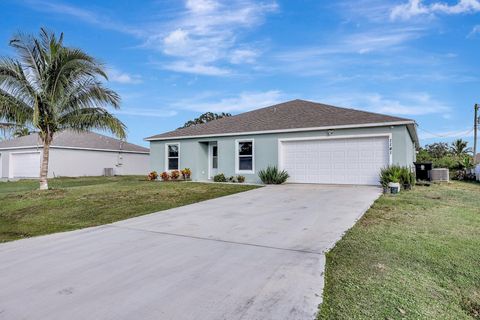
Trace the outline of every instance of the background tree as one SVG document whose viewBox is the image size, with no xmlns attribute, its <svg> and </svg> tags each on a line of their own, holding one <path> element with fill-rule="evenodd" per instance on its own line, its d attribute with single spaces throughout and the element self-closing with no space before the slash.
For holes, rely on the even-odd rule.
<svg viewBox="0 0 480 320">
<path fill-rule="evenodd" d="M 448 144 L 443 142 L 440 142 L 431 144 L 425 146 L 425 150 L 434 158 L 441 158 L 447 156 L 450 152 L 450 148 Z"/>
<path fill-rule="evenodd" d="M 459 157 L 468 155 L 472 152 L 471 148 L 468 148 L 468 142 L 461 139 L 456 139 L 458 140 L 453 141 L 450 148 L 450 152 L 454 155 Z"/>
<path fill-rule="evenodd" d="M 20 126 L 28 126 L 34 128 L 39 133 L 43 146 L 40 174 L 40 189 L 48 189 L 47 175 L 48 173 L 49 149 L 55 133 L 66 130 L 85 131 L 96 129 L 109 131 L 118 137 L 123 139 L 126 135 L 126 128 L 123 123 L 107 111 L 107 107 L 119 108 L 120 98 L 118 94 L 104 86 L 101 82 L 101 78 L 108 80 L 103 65 L 80 49 L 63 46 L 63 33 L 58 37 L 42 28 L 38 37 L 21 34 L 14 36 L 10 43 L 18 55 L 18 59 L 6 58 L 0 58 L 0 120 Z"/>
<path fill-rule="evenodd" d="M 34 133 L 27 127 L 19 127 L 13 132 L 13 136 L 16 138 L 17 138 L 30 135 L 32 133 Z"/>
<path fill-rule="evenodd" d="M 193 120 L 188 121 L 181 127 L 179 129 L 188 127 L 200 124 L 206 123 L 210 121 L 232 116 L 230 113 L 225 113 L 223 112 L 219 114 L 210 112 L 206 112 L 201 115 Z"/>
</svg>

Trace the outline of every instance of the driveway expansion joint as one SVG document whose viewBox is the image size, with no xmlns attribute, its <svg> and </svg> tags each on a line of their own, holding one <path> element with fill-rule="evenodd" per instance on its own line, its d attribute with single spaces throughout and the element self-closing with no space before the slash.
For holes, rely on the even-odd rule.
<svg viewBox="0 0 480 320">
<path fill-rule="evenodd" d="M 200 240 L 208 241 L 219 242 L 236 245 L 257 247 L 258 248 L 286 251 L 298 253 L 318 255 L 323 255 L 324 251 L 319 252 L 317 251 L 298 249 L 285 248 L 265 245 L 255 244 L 256 243 L 239 242 L 220 239 L 196 236 L 159 231 L 137 228 L 127 227 L 110 224 L 103 226 L 105 227 L 128 230 L 134 231 L 151 233 L 155 234 L 193 239 Z"/>
</svg>

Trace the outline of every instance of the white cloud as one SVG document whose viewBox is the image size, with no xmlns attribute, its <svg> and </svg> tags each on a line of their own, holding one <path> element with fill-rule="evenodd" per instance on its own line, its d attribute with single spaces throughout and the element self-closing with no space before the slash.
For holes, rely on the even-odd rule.
<svg viewBox="0 0 480 320">
<path fill-rule="evenodd" d="M 366 20 L 370 22 L 380 23 L 384 23 L 388 17 L 392 9 L 392 5 L 390 1 L 380 0 L 357 0 L 353 1 L 349 0 L 337 0 L 334 5 L 338 7 L 338 12 L 344 19 L 341 23 L 348 24 L 354 21 L 362 21 Z"/>
<path fill-rule="evenodd" d="M 171 63 L 163 64 L 160 66 L 164 69 L 179 72 L 194 74 L 212 76 L 224 76 L 230 74 L 231 72 L 229 69 L 217 67 L 212 65 L 197 63 L 186 61 L 176 61 Z"/>
<path fill-rule="evenodd" d="M 402 116 L 418 116 L 430 114 L 439 114 L 444 117 L 448 117 L 452 108 L 440 101 L 436 100 L 426 93 L 413 93 L 403 94 L 396 97 L 386 97 L 377 93 L 348 93 L 340 96 L 334 96 L 326 99 L 328 102 L 339 105 L 352 107 L 353 108 L 361 108 L 369 111 Z"/>
<path fill-rule="evenodd" d="M 247 43 L 240 41 L 242 33 L 261 24 L 264 20 L 266 15 L 277 10 L 278 6 L 274 0 L 265 0 L 261 2 L 254 0 L 184 0 L 182 10 L 175 9 L 173 19 L 159 20 L 134 26 L 122 23 L 102 15 L 93 10 L 89 10 L 58 2 L 51 2 L 44 0 L 26 0 L 27 5 L 36 10 L 72 17 L 99 27 L 132 35 L 144 42 L 141 46 L 159 51 L 172 60 L 165 64 L 165 69 L 181 72 L 205 75 L 223 76 L 230 73 L 225 65 L 234 65 L 254 62 L 259 53 L 252 49 L 244 49 L 250 47 Z"/>
<path fill-rule="evenodd" d="M 180 72 L 195 73 L 206 75 L 227 75 L 226 68 L 221 68 L 217 64 L 230 64 L 252 63 L 257 55 L 257 52 L 251 49 L 244 49 L 245 45 L 237 40 L 239 34 L 244 30 L 256 26 L 262 22 L 266 14 L 276 10 L 277 6 L 275 2 L 264 3 L 248 0 L 239 0 L 228 2 L 222 2 L 211 0 L 188 0 L 185 4 L 186 10 L 180 14 L 178 18 L 168 23 L 166 27 L 167 31 L 165 34 L 154 33 L 147 38 L 145 45 L 160 51 L 176 60 L 168 65 L 167 69 Z"/>
<path fill-rule="evenodd" d="M 378 52 L 396 49 L 404 44 L 421 36 L 423 29 L 415 27 L 408 27 L 406 28 L 393 28 L 389 30 L 382 29 L 380 30 L 373 30 L 366 32 L 351 33 L 330 44 L 326 44 L 321 47 L 307 47 L 283 52 L 276 55 L 277 58 L 284 61 L 302 61 L 306 59 L 316 59 L 320 56 L 344 54 L 348 54 L 353 53 L 362 54 L 370 52 Z"/>
<path fill-rule="evenodd" d="M 476 36 L 478 34 L 480 34 L 480 25 L 475 25 L 472 29 L 468 36 L 470 38 Z"/>
<path fill-rule="evenodd" d="M 389 30 L 373 31 L 362 33 L 352 34 L 344 39 L 343 44 L 340 48 L 345 52 L 351 52 L 364 53 L 378 51 L 383 51 L 389 49 L 395 48 L 411 40 L 418 38 L 422 32 L 422 28 L 398 28 Z"/>
<path fill-rule="evenodd" d="M 231 52 L 230 61 L 233 64 L 250 63 L 254 63 L 258 54 L 259 53 L 255 51 L 250 49 L 236 49 Z"/>
<path fill-rule="evenodd" d="M 444 3 L 435 3 L 431 5 L 431 10 L 434 12 L 442 12 L 448 14 L 472 13 L 480 11 L 480 2 L 477 0 L 460 0 L 457 4 L 453 5 L 449 5 Z"/>
<path fill-rule="evenodd" d="M 142 34 L 142 30 L 128 26 L 127 26 L 122 23 L 117 22 L 99 14 L 96 12 L 57 2 L 38 0 L 27 0 L 25 3 L 33 9 L 44 12 L 60 14 L 64 16 L 69 16 L 103 28 L 112 30 L 132 35 L 139 36 Z"/>
<path fill-rule="evenodd" d="M 142 83 L 142 80 L 140 75 L 132 75 L 121 71 L 115 68 L 110 68 L 108 71 L 109 80 L 113 82 L 115 82 L 123 84 L 135 84 Z"/>
<path fill-rule="evenodd" d="M 427 7 L 422 4 L 422 0 L 409 0 L 407 3 L 395 6 L 392 10 L 390 16 L 391 20 L 400 19 L 405 19 L 405 20 L 417 15 L 426 14 L 430 13 Z"/>
<path fill-rule="evenodd" d="M 216 1 L 210 0 L 187 0 L 186 3 L 186 7 L 190 10 L 194 12 L 209 12 L 214 10 L 218 7 L 218 3 Z"/>
<path fill-rule="evenodd" d="M 270 58 L 271 64 L 266 70 L 272 72 L 289 73 L 302 76 L 323 76 L 323 80 L 330 80 L 334 79 L 345 78 L 341 73 L 345 71 L 350 72 L 352 66 L 364 66 L 369 63 L 374 68 L 378 68 L 383 63 L 388 63 L 393 56 L 398 56 L 398 51 L 405 49 L 408 43 L 422 36 L 424 29 L 419 27 L 403 27 L 405 28 L 376 29 L 363 32 L 350 33 L 346 35 L 342 34 L 338 36 L 331 42 L 325 42 L 323 46 L 318 46 L 300 47 L 286 50 L 271 54 Z M 351 79 L 359 77 L 361 74 L 357 71 L 354 76 L 346 76 Z M 368 70 L 367 75 L 373 76 L 372 70 Z M 410 51 L 401 57 L 405 60 Z M 363 57 L 368 54 L 372 57 Z"/>
<path fill-rule="evenodd" d="M 271 91 L 259 92 L 245 92 L 233 97 L 214 99 L 211 94 L 205 95 L 202 97 L 195 97 L 191 99 L 180 101 L 174 104 L 174 107 L 195 111 L 202 112 L 212 111 L 210 112 L 243 112 L 280 103 L 285 100 L 285 95 L 277 90 L 269 90 Z"/>
<path fill-rule="evenodd" d="M 401 19 L 399 20 L 407 20 L 413 17 L 421 15 L 432 15 L 436 13 L 452 14 L 473 13 L 480 11 L 480 0 L 459 0 L 455 5 L 450 5 L 445 3 L 437 2 L 429 4 L 430 5 L 423 4 L 423 0 L 408 0 L 408 2 L 403 4 L 398 5 L 393 8 L 390 14 L 390 18 L 393 20 Z"/>
</svg>

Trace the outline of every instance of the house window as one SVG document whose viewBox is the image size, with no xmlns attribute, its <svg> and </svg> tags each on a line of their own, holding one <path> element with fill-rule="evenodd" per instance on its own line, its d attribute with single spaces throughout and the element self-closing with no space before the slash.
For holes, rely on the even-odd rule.
<svg viewBox="0 0 480 320">
<path fill-rule="evenodd" d="M 254 140 L 238 140 L 236 148 L 237 152 L 236 161 L 236 169 L 237 173 L 254 173 Z"/>
<path fill-rule="evenodd" d="M 218 169 L 218 147 L 216 146 L 212 146 L 212 168 L 214 169 Z"/>
<path fill-rule="evenodd" d="M 179 144 L 167 144 L 167 170 L 178 170 L 179 168 Z"/>
</svg>

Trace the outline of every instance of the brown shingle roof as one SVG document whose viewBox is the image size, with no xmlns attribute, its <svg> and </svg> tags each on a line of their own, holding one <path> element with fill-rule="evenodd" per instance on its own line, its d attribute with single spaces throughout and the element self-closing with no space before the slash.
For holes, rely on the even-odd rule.
<svg viewBox="0 0 480 320">
<path fill-rule="evenodd" d="M 380 114 L 328 105 L 298 99 L 283 103 L 247 112 L 234 116 L 220 119 L 197 125 L 168 132 L 146 138 L 146 140 L 159 140 L 179 137 L 230 134 L 236 133 L 257 132 L 275 130 L 283 130 L 326 127 L 332 126 L 372 124 L 390 122 L 409 121 L 413 123 L 413 120 Z"/>
<path fill-rule="evenodd" d="M 54 135 L 52 147 L 62 147 L 84 149 L 93 149 L 110 150 L 132 152 L 148 153 L 149 149 L 144 147 L 126 142 L 103 135 L 92 132 L 83 132 L 79 133 L 71 131 L 64 131 Z M 27 136 L 21 137 L 15 139 L 0 141 L 0 149 L 16 148 L 23 147 L 41 146 L 42 144 L 37 133 L 34 133 Z"/>
</svg>

